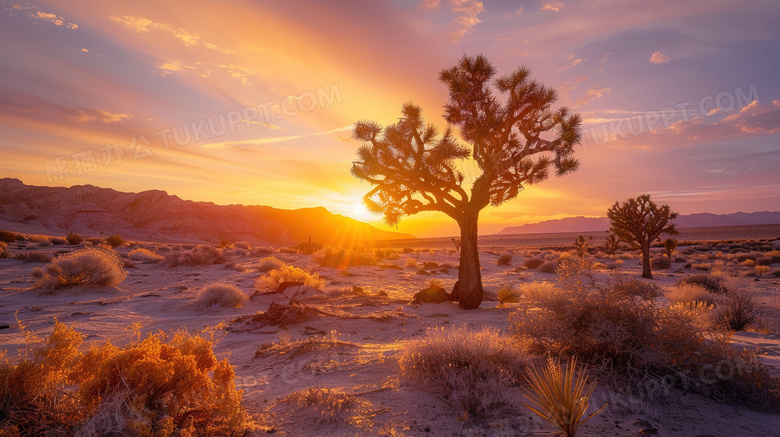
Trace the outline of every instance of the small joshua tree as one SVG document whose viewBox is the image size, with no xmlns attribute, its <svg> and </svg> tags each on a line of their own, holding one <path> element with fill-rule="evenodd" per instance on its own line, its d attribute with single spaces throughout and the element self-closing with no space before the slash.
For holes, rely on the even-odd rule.
<svg viewBox="0 0 780 437">
<path fill-rule="evenodd" d="M 677 248 L 679 242 L 675 239 L 670 238 L 665 240 L 664 240 L 663 244 L 667 255 L 670 260 L 671 260 L 673 251 Z"/>
<path fill-rule="evenodd" d="M 489 205 L 496 207 L 516 197 L 527 186 L 546 181 L 552 169 L 558 177 L 574 171 L 580 166 L 574 155 L 574 147 L 580 140 L 581 115 L 570 113 L 566 107 L 554 108 L 557 92 L 532 79 L 529 68 L 520 68 L 505 76 L 495 78 L 496 70 L 486 58 L 480 55 L 475 57 L 464 56 L 457 65 L 440 73 L 439 80 L 448 86 L 449 101 L 445 106 L 445 118 L 449 125 L 457 128 L 468 147 L 460 144 L 449 126 L 442 134 L 436 126 L 425 121 L 420 107 L 412 103 L 404 103 L 398 123 L 384 127 L 372 121 L 361 121 L 355 124 L 352 137 L 365 143 L 358 150 L 358 160 L 353 163 L 352 175 L 373 184 L 373 188 L 363 198 L 370 211 L 383 214 L 387 225 L 396 226 L 403 216 L 426 211 L 441 211 L 459 223 L 461 236 L 459 276 L 452 293 L 463 309 L 478 308 L 483 297 L 477 237 L 479 212 Z M 481 171 L 470 186 L 464 184 L 465 176 L 460 170 L 460 160 L 471 158 Z"/>
<path fill-rule="evenodd" d="M 583 235 L 579 235 L 576 239 L 574 244 L 578 255 L 580 258 L 584 258 L 588 253 L 588 249 L 593 236 L 590 236 L 586 239 Z"/>
<path fill-rule="evenodd" d="M 619 249 L 620 240 L 613 232 L 608 232 L 605 243 L 605 252 L 611 255 L 615 254 Z"/>
<path fill-rule="evenodd" d="M 652 279 L 650 256 L 650 245 L 662 234 L 678 234 L 673 221 L 679 214 L 671 211 L 668 205 L 657 206 L 651 199 L 649 195 L 641 195 L 636 198 L 632 198 L 622 203 L 617 202 L 608 210 L 607 214 L 610 220 L 613 232 L 624 241 L 631 245 L 635 249 L 641 250 L 642 254 L 643 278 Z"/>
</svg>

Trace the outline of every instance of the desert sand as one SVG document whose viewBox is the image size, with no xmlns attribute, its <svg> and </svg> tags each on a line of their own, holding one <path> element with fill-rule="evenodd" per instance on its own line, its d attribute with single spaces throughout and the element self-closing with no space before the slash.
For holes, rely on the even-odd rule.
<svg viewBox="0 0 780 437">
<path fill-rule="evenodd" d="M 458 253 L 451 249 L 397 250 L 377 265 L 350 267 L 346 270 L 318 267 L 317 255 L 277 252 L 271 254 L 288 264 L 317 271 L 327 281 L 322 291 L 306 290 L 295 299 L 319 312 L 310 312 L 308 321 L 281 326 L 264 325 L 251 317 L 267 310 L 271 304 L 287 304 L 291 298 L 283 294 L 263 294 L 247 300 L 241 308 L 197 308 L 193 303 L 199 291 L 207 285 L 219 282 L 235 285 L 248 296 L 255 294 L 254 279 L 264 274 L 256 269 L 262 257 L 242 248 L 224 249 L 231 262 L 203 267 L 169 266 L 162 262 L 143 262 L 126 258 L 132 248 L 125 245 L 116 250 L 127 263 L 127 277 L 118 287 L 75 287 L 46 294 L 34 286 L 33 269 L 45 264 L 14 259 L 20 253 L 39 251 L 51 256 L 79 248 L 71 245 L 40 246 L 34 242 L 9 243 L 10 258 L 0 260 L 0 322 L 12 325 L 0 332 L 0 349 L 6 349 L 13 359 L 26 342 L 16 323 L 15 314 L 33 334 L 43 338 L 52 331 L 55 318 L 87 335 L 84 344 L 110 342 L 122 346 L 133 334 L 130 326 L 137 323 L 142 333 L 186 331 L 212 331 L 219 340 L 215 348 L 219 358 L 226 357 L 235 368 L 237 386 L 244 391 L 243 403 L 258 426 L 250 435 L 325 436 L 377 435 L 396 436 L 524 436 L 555 430 L 523 406 L 522 387 L 515 389 L 517 402 L 484 419 L 465 418 L 444 398 L 435 381 L 422 382 L 403 377 L 399 370 L 398 357 L 407 342 L 423 337 L 427 330 L 465 325 L 476 327 L 491 326 L 509 334 L 509 316 L 516 304 L 508 303 L 502 309 L 495 300 L 484 301 L 478 310 L 465 311 L 453 303 L 410 305 L 411 296 L 436 279 L 449 291 L 457 278 Z M 606 400 L 610 404 L 579 431 L 581 436 L 776 436 L 780 429 L 780 415 L 722 403 L 676 389 L 667 390 L 654 399 L 639 399 L 600 383 L 590 405 L 598 409 Z M 733 333 L 733 346 L 754 348 L 776 377 L 780 377 L 780 277 L 767 274 L 741 279 L 762 305 L 762 323 L 752 330 Z M 484 287 L 489 297 L 502 286 L 514 286 L 534 281 L 555 281 L 556 274 L 521 268 L 527 248 L 482 249 L 481 260 Z M 315 406 L 303 407 L 283 399 L 311 388 L 349 395 L 350 408 L 330 415 Z M 655 270 L 653 283 L 670 290 L 680 278 L 697 272 L 676 261 L 669 270 Z M 642 270 L 636 254 L 627 252 L 616 270 L 597 270 L 599 280 L 618 273 L 637 280 Z M 140 242 L 136 247 L 146 247 L 162 255 L 186 251 L 188 246 Z M 500 253 L 516 253 L 508 266 L 495 265 Z M 700 250 L 689 256 L 717 260 L 717 252 Z M 418 274 L 421 265 L 431 262 L 440 265 L 426 274 Z"/>
</svg>

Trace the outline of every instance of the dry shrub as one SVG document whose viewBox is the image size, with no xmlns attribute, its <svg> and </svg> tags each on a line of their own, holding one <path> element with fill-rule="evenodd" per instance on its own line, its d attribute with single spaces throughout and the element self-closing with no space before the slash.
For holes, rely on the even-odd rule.
<svg viewBox="0 0 780 437">
<path fill-rule="evenodd" d="M 500 255 L 496 262 L 496 265 L 501 266 L 508 266 L 510 265 L 513 258 L 513 254 L 509 252 L 505 252 Z"/>
<path fill-rule="evenodd" d="M 46 263 L 50 261 L 50 257 L 46 254 L 42 252 L 38 251 L 34 251 L 30 252 L 21 252 L 15 257 L 20 260 L 24 260 L 26 262 L 35 262 Z"/>
<path fill-rule="evenodd" d="M 712 268 L 712 263 L 702 262 L 700 263 L 692 263 L 690 266 L 691 269 L 702 271 L 710 271 Z"/>
<path fill-rule="evenodd" d="M 257 270 L 261 272 L 266 272 L 272 270 L 281 268 L 287 264 L 285 262 L 273 256 L 269 256 L 260 260 L 258 265 Z"/>
<path fill-rule="evenodd" d="M 376 260 L 375 255 L 369 252 L 363 252 L 346 249 L 339 249 L 327 248 L 319 262 L 319 266 L 324 267 L 343 269 L 350 267 L 366 265 L 372 265 L 376 264 Z M 384 256 L 384 251 L 379 255 Z"/>
<path fill-rule="evenodd" d="M 286 265 L 270 271 L 264 275 L 255 279 L 255 288 L 259 291 L 263 292 L 276 290 L 282 282 L 303 282 L 306 286 L 321 290 L 325 284 L 325 280 L 320 277 L 318 273 L 314 273 L 294 266 Z"/>
<path fill-rule="evenodd" d="M 206 266 L 216 264 L 220 264 L 226 262 L 227 260 L 223 254 L 221 249 L 213 246 L 201 245 L 197 245 L 187 252 L 180 254 L 173 254 L 166 256 L 166 262 L 172 267 L 183 266 Z"/>
<path fill-rule="evenodd" d="M 368 402 L 360 400 L 354 395 L 334 391 L 327 387 L 310 387 L 304 390 L 293 392 L 282 400 L 282 402 L 296 404 L 301 408 L 309 408 L 314 407 L 313 409 L 319 413 L 318 421 L 322 423 L 349 423 L 354 413 L 361 414 L 366 412 L 370 406 Z"/>
<path fill-rule="evenodd" d="M 618 286 L 608 283 L 593 287 L 586 286 L 571 288 L 545 286 L 544 292 L 524 292 L 525 297 L 518 310 L 510 315 L 512 329 L 534 354 L 558 356 L 574 356 L 591 365 L 600 366 L 603 376 L 629 382 L 632 387 L 639 389 L 649 380 L 660 381 L 710 396 L 761 408 L 780 408 L 780 382 L 771 379 L 768 373 L 751 352 L 734 350 L 724 336 L 712 335 L 704 330 L 700 318 L 686 308 L 658 305 L 655 301 L 615 291 Z M 750 371 L 737 373 L 729 378 L 710 378 L 714 368 L 724 363 Z"/>
<path fill-rule="evenodd" d="M 107 238 L 105 242 L 113 248 L 115 248 L 123 245 L 124 244 L 124 240 L 118 235 L 112 235 Z"/>
<path fill-rule="evenodd" d="M 252 251 L 252 256 L 254 256 L 258 257 L 272 254 L 277 252 L 278 251 L 274 248 L 269 246 L 262 246 L 254 249 L 253 253 Z"/>
<path fill-rule="evenodd" d="M 698 302 L 702 302 L 708 305 L 712 304 L 716 302 L 717 298 L 704 287 L 696 284 L 691 283 L 689 284 L 682 284 L 665 294 L 668 301 L 672 304 L 686 304 Z"/>
<path fill-rule="evenodd" d="M 76 245 L 80 244 L 83 240 L 83 238 L 78 234 L 71 231 L 69 231 L 66 235 L 66 239 L 69 245 Z"/>
<path fill-rule="evenodd" d="M 715 320 L 731 331 L 742 331 L 759 321 L 760 311 L 759 305 L 755 297 L 748 291 L 738 286 L 734 286 L 726 293 L 721 298 L 715 311 Z"/>
<path fill-rule="evenodd" d="M 530 269 L 535 269 L 545 263 L 545 260 L 540 258 L 529 258 L 524 261 L 523 266 Z"/>
<path fill-rule="evenodd" d="M 0 258 L 7 258 L 10 256 L 10 252 L 8 251 L 8 247 L 6 242 L 2 241 L 0 241 Z"/>
<path fill-rule="evenodd" d="M 144 248 L 138 248 L 133 250 L 128 253 L 128 257 L 135 260 L 140 261 L 150 262 L 154 263 L 159 262 L 165 259 L 165 257 L 149 250 Z"/>
<path fill-rule="evenodd" d="M 678 285 L 691 284 L 702 286 L 710 292 L 715 293 L 723 293 L 727 291 L 725 282 L 723 277 L 704 274 L 695 274 L 682 279 L 678 283 Z"/>
<path fill-rule="evenodd" d="M 556 273 L 558 267 L 556 262 L 548 261 L 538 266 L 537 270 L 542 273 Z"/>
<path fill-rule="evenodd" d="M 662 270 L 671 268 L 672 263 L 670 258 L 666 256 L 662 255 L 661 256 L 657 256 L 651 259 L 651 268 L 656 269 Z"/>
<path fill-rule="evenodd" d="M 10 243 L 22 240 L 26 239 L 24 236 L 18 233 L 10 231 L 0 230 L 0 242 Z"/>
<path fill-rule="evenodd" d="M 117 286 L 125 279 L 127 273 L 124 269 L 122 261 L 113 251 L 105 249 L 92 247 L 79 250 L 71 253 L 58 256 L 46 267 L 36 285 L 48 291 L 80 285 Z"/>
<path fill-rule="evenodd" d="M 207 308 L 216 305 L 228 308 L 240 308 L 247 297 L 240 289 L 233 285 L 221 283 L 207 285 L 199 294 L 193 304 L 200 308 Z"/>
<path fill-rule="evenodd" d="M 418 266 L 418 261 L 413 258 L 409 257 L 405 259 L 405 264 L 407 268 L 417 268 Z"/>
<path fill-rule="evenodd" d="M 747 259 L 739 264 L 743 266 L 744 267 L 752 267 L 756 266 L 756 261 L 753 259 Z"/>
<path fill-rule="evenodd" d="M 78 351 L 83 336 L 72 328 L 55 321 L 54 332 L 41 344 L 33 344 L 35 338 L 20 325 L 28 340 L 28 351 L 15 365 L 7 361 L 0 365 L 0 426 L 14 435 L 28 436 L 53 435 L 221 435 L 240 434 L 248 428 L 248 418 L 240 404 L 241 392 L 235 390 L 233 368 L 226 360 L 218 361 L 213 352 L 213 341 L 200 336 L 179 333 L 167 341 L 163 334 L 153 335 L 120 348 L 108 343 L 101 346 L 93 345 L 85 355 Z"/>
<path fill-rule="evenodd" d="M 478 331 L 465 325 L 457 328 L 442 329 L 430 329 L 425 337 L 408 342 L 399 359 L 402 373 L 408 377 L 441 382 L 446 389 L 450 402 L 466 412 L 482 416 L 497 407 L 510 401 L 508 397 L 510 387 L 521 378 L 530 359 L 521 345 L 509 337 L 501 335 L 494 327 L 484 327 Z"/>
<path fill-rule="evenodd" d="M 241 249 L 249 251 L 253 249 L 252 248 L 251 246 L 248 242 L 244 241 L 239 241 L 234 243 L 231 245 L 235 248 Z"/>
<path fill-rule="evenodd" d="M 756 265 L 754 269 L 753 274 L 757 277 L 761 277 L 766 274 L 770 272 L 771 268 L 769 266 L 765 265 Z"/>
</svg>

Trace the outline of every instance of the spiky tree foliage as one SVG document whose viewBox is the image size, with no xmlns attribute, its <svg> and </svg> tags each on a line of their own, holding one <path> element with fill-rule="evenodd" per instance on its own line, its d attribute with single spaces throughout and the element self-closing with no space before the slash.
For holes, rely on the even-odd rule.
<svg viewBox="0 0 780 437">
<path fill-rule="evenodd" d="M 555 90 L 544 86 L 531 78 L 530 70 L 523 67 L 503 77 L 495 78 L 496 70 L 486 58 L 480 55 L 475 57 L 464 56 L 457 65 L 440 73 L 440 79 L 449 89 L 449 102 L 445 107 L 445 119 L 449 124 L 442 134 L 434 124 L 424 122 L 421 108 L 411 103 L 403 104 L 401 117 L 397 123 L 384 127 L 372 121 L 357 122 L 352 133 L 355 139 L 365 142 L 358 150 L 358 160 L 353 163 L 352 174 L 358 178 L 369 182 L 374 186 L 363 199 L 371 211 L 383 214 L 387 225 L 397 225 L 403 216 L 425 211 L 441 211 L 457 221 L 461 232 L 461 249 L 459 278 L 452 293 L 462 308 L 477 308 L 483 299 L 477 242 L 477 225 L 480 211 L 488 205 L 497 206 L 516 197 L 524 187 L 547 180 L 552 167 L 558 177 L 576 170 L 579 164 L 574 157 L 574 146 L 579 142 L 581 117 L 565 108 L 554 109 L 552 105 L 558 99 Z M 466 159 L 473 159 L 481 172 L 468 184 L 459 164 Z M 461 145 L 454 137 L 451 126 L 457 127 L 468 146 Z"/>
<path fill-rule="evenodd" d="M 675 239 L 670 238 L 665 240 L 664 240 L 663 244 L 668 257 L 670 259 L 672 258 L 672 254 L 677 247 L 679 242 Z"/>
<path fill-rule="evenodd" d="M 679 214 L 671 211 L 668 205 L 657 206 L 651 199 L 649 195 L 641 195 L 636 198 L 632 198 L 622 203 L 616 202 L 607 212 L 611 225 L 611 231 L 634 248 L 642 251 L 643 272 L 642 277 L 652 279 L 650 260 L 650 244 L 662 234 L 678 234 L 673 221 Z"/>
<path fill-rule="evenodd" d="M 608 232 L 605 243 L 605 252 L 611 255 L 616 253 L 619 248 L 620 240 L 614 233 Z"/>
</svg>

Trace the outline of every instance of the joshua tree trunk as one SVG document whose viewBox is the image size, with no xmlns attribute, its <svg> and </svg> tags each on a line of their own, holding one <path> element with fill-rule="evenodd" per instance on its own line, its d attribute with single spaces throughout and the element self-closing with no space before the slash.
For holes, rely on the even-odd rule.
<svg viewBox="0 0 780 437">
<path fill-rule="evenodd" d="M 478 217 L 479 211 L 469 215 L 458 221 L 461 232 L 461 244 L 460 261 L 458 279 L 453 290 L 452 297 L 459 301 L 459 306 L 464 309 L 473 309 L 478 308 L 482 301 L 483 295 L 478 248 Z"/>
<path fill-rule="evenodd" d="M 653 279 L 651 271 L 650 252 L 650 244 L 648 243 L 642 245 L 642 265 L 643 269 L 642 278 Z"/>
</svg>

